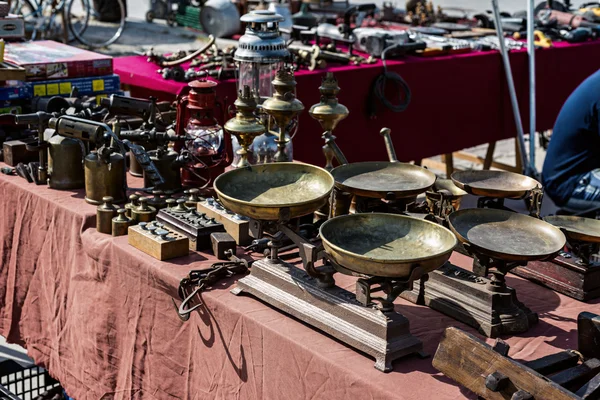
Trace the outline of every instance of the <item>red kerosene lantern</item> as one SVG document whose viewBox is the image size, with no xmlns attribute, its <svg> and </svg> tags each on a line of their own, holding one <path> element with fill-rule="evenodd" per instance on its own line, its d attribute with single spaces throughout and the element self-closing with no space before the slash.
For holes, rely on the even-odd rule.
<svg viewBox="0 0 600 400">
<path fill-rule="evenodd" d="M 217 83 L 212 81 L 194 81 L 189 83 L 189 93 L 178 98 L 177 107 L 176 134 L 187 137 L 183 146 L 179 144 L 176 150 L 180 152 L 180 159 L 183 163 L 181 176 L 183 186 L 190 187 L 198 187 L 204 195 L 213 195 L 212 185 L 216 177 L 224 172 L 225 168 L 232 163 L 232 149 L 230 136 L 225 134 L 221 125 L 215 116 L 216 105 L 219 105 L 225 121 L 225 106 L 216 100 L 216 89 Z"/>
</svg>

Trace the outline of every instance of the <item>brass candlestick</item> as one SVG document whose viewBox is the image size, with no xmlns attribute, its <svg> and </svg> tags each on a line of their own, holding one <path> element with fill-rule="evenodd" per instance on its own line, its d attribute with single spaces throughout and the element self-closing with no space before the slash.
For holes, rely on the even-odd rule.
<svg viewBox="0 0 600 400">
<path fill-rule="evenodd" d="M 237 150 L 237 154 L 239 154 L 241 158 L 236 167 L 238 168 L 250 166 L 248 159 L 248 151 L 255 138 L 265 132 L 265 127 L 255 115 L 254 113 L 256 109 L 257 105 L 251 92 L 249 86 L 244 86 L 234 104 L 237 111 L 236 116 L 227 121 L 223 128 L 229 133 L 233 135 L 237 138 L 241 148 Z"/>
<path fill-rule="evenodd" d="M 349 163 L 335 142 L 336 137 L 332 133 L 338 123 L 349 115 L 349 110 L 343 105 L 338 103 L 337 95 L 340 89 L 332 72 L 328 72 L 322 81 L 322 85 L 318 88 L 321 94 L 320 103 L 314 105 L 310 108 L 309 113 L 313 119 L 317 120 L 325 131 L 322 136 L 325 141 L 325 145 L 323 149 L 327 162 L 325 168 L 330 171 L 333 168 L 331 154 L 332 153 L 341 165 Z"/>
<path fill-rule="evenodd" d="M 262 106 L 263 110 L 274 119 L 279 129 L 279 138 L 277 142 L 278 149 L 275 155 L 275 162 L 284 162 L 291 161 L 285 153 L 285 149 L 287 142 L 285 137 L 286 129 L 291 120 L 299 114 L 304 109 L 304 105 L 296 98 L 294 93 L 296 84 L 293 72 L 287 69 L 280 69 L 272 83 L 275 93 L 273 97 L 266 99 Z"/>
</svg>

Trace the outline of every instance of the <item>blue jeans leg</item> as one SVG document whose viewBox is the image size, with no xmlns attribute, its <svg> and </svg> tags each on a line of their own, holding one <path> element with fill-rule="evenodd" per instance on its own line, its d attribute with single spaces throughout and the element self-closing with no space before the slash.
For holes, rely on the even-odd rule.
<svg viewBox="0 0 600 400">
<path fill-rule="evenodd" d="M 585 211 L 600 207 L 600 169 L 596 169 L 582 176 L 566 205 L 565 209 L 576 211 Z"/>
</svg>

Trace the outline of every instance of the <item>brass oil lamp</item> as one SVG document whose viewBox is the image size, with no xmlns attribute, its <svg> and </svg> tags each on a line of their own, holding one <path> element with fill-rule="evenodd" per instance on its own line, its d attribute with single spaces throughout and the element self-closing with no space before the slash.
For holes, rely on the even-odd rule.
<svg viewBox="0 0 600 400">
<path fill-rule="evenodd" d="M 348 164 L 347 160 L 335 142 L 336 137 L 332 133 L 338 123 L 349 115 L 349 111 L 347 107 L 338 102 L 337 95 L 340 90 L 336 78 L 329 71 L 322 81 L 322 85 L 318 88 L 321 94 L 320 103 L 314 105 L 310 108 L 309 113 L 313 119 L 317 120 L 325 131 L 321 137 L 326 141 L 323 150 L 327 161 L 325 169 L 329 170 L 333 169 L 332 156 L 334 156 L 340 164 Z"/>
<path fill-rule="evenodd" d="M 257 104 L 251 91 L 249 86 L 245 85 L 241 91 L 240 89 L 239 95 L 234 104 L 236 108 L 237 112 L 235 117 L 228 120 L 224 127 L 226 132 L 236 137 L 241 147 L 236 151 L 240 158 L 239 162 L 234 166 L 240 168 L 249 166 L 248 156 L 249 150 L 255 138 L 265 132 L 265 127 L 254 114 Z"/>
<path fill-rule="evenodd" d="M 275 162 L 285 162 L 292 161 L 286 151 L 286 147 L 288 140 L 286 137 L 286 128 L 290 123 L 300 112 L 304 110 L 304 106 L 301 101 L 296 98 L 295 93 L 296 82 L 292 71 L 287 69 L 280 69 L 272 83 L 275 92 L 274 96 L 265 100 L 262 106 L 263 111 L 269 115 L 275 122 L 279 130 L 277 144 L 277 150 L 275 157 Z"/>
</svg>

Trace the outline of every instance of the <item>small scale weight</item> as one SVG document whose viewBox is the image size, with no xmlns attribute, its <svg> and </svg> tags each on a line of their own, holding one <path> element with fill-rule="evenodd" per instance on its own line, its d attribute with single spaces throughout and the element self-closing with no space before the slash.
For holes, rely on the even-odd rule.
<svg viewBox="0 0 600 400">
<path fill-rule="evenodd" d="M 211 248 L 210 234 L 216 232 L 226 232 L 223 224 L 219 223 L 214 219 L 209 217 L 205 214 L 200 213 L 194 208 L 190 208 L 185 205 L 187 199 L 182 198 L 177 200 L 178 206 L 159 210 L 156 220 L 166 225 L 171 229 L 180 233 L 188 237 L 190 249 L 197 251 L 203 251 Z"/>
<path fill-rule="evenodd" d="M 137 225 L 128 227 L 128 243 L 139 250 L 161 261 L 188 255 L 189 253 L 189 239 L 184 235 L 170 229 L 163 224 L 155 221 L 150 223 L 146 222 L 141 222 Z"/>
</svg>

